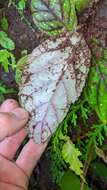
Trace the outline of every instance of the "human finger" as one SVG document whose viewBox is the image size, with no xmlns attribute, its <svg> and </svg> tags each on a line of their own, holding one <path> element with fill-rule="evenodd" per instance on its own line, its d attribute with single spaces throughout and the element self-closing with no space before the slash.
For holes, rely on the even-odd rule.
<svg viewBox="0 0 107 190">
<path fill-rule="evenodd" d="M 0 112 L 9 112 L 18 107 L 19 107 L 19 105 L 17 101 L 13 99 L 9 99 L 5 100 L 1 105 L 0 108 Z"/>
<path fill-rule="evenodd" d="M 0 154 L 0 190 L 3 189 L 1 190 L 5 190 L 1 187 L 3 187 L 3 183 L 12 184 L 17 187 L 19 187 L 19 189 L 26 189 L 26 188 L 28 185 L 28 178 L 25 173 L 12 162 L 8 160 L 2 156 Z M 6 187 L 5 189 L 6 190 Z M 7 189 L 8 190 L 8 187 Z"/>
<path fill-rule="evenodd" d="M 17 133 L 9 137 L 8 137 L 0 143 L 0 154 L 7 158 L 7 159 L 12 160 L 14 157 L 16 153 L 16 152 L 18 149 L 20 145 L 24 139 L 26 137 L 27 133 L 25 128 L 22 129 Z"/>
<path fill-rule="evenodd" d="M 35 142 L 31 139 L 24 147 L 17 160 L 16 159 L 16 164 L 21 168 L 24 170 L 28 177 L 29 175 L 29 178 L 33 170 L 41 156 L 45 149 L 48 143 L 49 142 L 47 142 L 43 144 L 35 144 Z"/>
<path fill-rule="evenodd" d="M 26 136 L 26 132 L 25 128 L 19 131 L 19 132 L 15 134 L 10 137 L 5 138 L 5 140 L 3 140 L 0 144 L 0 154 L 1 154 L 10 160 L 13 159 L 14 156 L 21 143 L 25 137 Z M 18 107 L 19 107 L 19 106 L 18 102 L 12 99 L 8 99 L 7 101 L 6 99 L 0 107 L 0 111 L 4 112 L 8 112 L 12 111 Z"/>
<path fill-rule="evenodd" d="M 24 109 L 20 108 L 17 108 L 15 109 L 8 113 L 9 112 L 2 113 L 4 112 L 0 112 L 0 141 L 4 140 L 3 139 L 12 135 L 21 129 L 26 123 L 28 119 L 28 114 Z"/>
</svg>

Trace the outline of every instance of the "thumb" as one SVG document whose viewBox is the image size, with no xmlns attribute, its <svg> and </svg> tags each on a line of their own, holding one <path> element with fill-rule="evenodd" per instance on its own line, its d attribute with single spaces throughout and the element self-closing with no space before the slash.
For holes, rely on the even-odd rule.
<svg viewBox="0 0 107 190">
<path fill-rule="evenodd" d="M 0 112 L 0 140 L 1 142 L 4 138 L 12 135 L 18 131 L 23 127 L 24 127 L 24 126 L 28 120 L 28 114 L 24 109 L 20 108 L 17 108 L 15 109 L 8 113 L 9 112 L 5 113 L 7 112 L 3 113 L 5 112 Z"/>
</svg>

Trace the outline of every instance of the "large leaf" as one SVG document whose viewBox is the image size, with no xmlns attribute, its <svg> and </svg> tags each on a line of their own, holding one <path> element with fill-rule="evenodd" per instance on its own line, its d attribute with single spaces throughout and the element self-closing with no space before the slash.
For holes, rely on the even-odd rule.
<svg viewBox="0 0 107 190">
<path fill-rule="evenodd" d="M 64 37 L 58 38 L 55 40 L 47 40 L 40 45 L 34 50 L 29 59 L 23 70 L 22 76 L 22 80 L 19 88 L 19 92 L 20 102 L 22 106 L 30 112 L 31 117 L 29 122 L 29 126 L 31 135 L 37 143 L 45 142 L 55 131 L 59 124 L 64 118 L 69 109 L 71 103 L 75 102 L 81 93 L 83 86 L 84 86 L 86 77 L 89 69 L 90 63 L 90 52 L 88 48 L 82 35 L 78 33 L 74 33 L 69 38 Z"/>
<path fill-rule="evenodd" d="M 86 93 L 86 97 L 88 101 L 91 105 L 96 111 L 101 121 L 105 124 L 107 123 L 107 57 L 107 50 L 104 50 L 103 54 L 102 52 L 102 57 L 100 58 L 99 59 L 94 57 L 94 58 L 90 72 L 89 77 L 89 79 L 87 85 Z"/>
<path fill-rule="evenodd" d="M 73 0 L 37 0 L 32 0 L 31 5 L 32 12 L 33 18 L 34 21 L 38 28 L 45 32 L 49 35 L 57 35 L 65 31 L 70 31 L 74 29 L 76 25 L 76 18 L 75 5 Z"/>
<path fill-rule="evenodd" d="M 80 190 L 80 179 L 71 171 L 67 171 L 67 173 L 66 171 L 62 177 L 60 184 L 60 186 L 61 190 Z M 89 186 L 85 184 L 84 186 L 84 190 L 92 190 L 88 187 Z"/>
<path fill-rule="evenodd" d="M 4 31 L 0 31 L 0 45 L 4 48 L 8 49 L 9 50 L 14 50 L 15 48 L 15 44 L 14 43 L 7 35 Z"/>
</svg>

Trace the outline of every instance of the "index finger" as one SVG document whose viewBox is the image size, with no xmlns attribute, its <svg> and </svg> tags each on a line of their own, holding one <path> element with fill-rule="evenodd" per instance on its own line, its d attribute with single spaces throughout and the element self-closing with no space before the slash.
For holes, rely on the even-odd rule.
<svg viewBox="0 0 107 190">
<path fill-rule="evenodd" d="M 0 112 L 0 141 L 1 141 L 6 137 L 8 137 L 12 135 L 21 129 L 26 123 L 28 119 L 28 114 L 24 109 L 20 108 L 17 108 L 12 111 L 8 113 L 9 112 L 5 113 L 7 112 L 3 113 L 5 112 Z"/>
</svg>

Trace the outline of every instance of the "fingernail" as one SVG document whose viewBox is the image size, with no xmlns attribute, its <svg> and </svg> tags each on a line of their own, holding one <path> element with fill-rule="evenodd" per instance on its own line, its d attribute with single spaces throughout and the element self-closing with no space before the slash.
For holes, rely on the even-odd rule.
<svg viewBox="0 0 107 190">
<path fill-rule="evenodd" d="M 12 111 L 12 110 L 17 108 L 18 106 L 19 108 L 18 102 L 12 99 L 8 99 L 4 101 L 1 106 L 0 111 L 7 112 Z"/>
<path fill-rule="evenodd" d="M 13 113 L 17 116 L 16 117 L 22 120 L 27 120 L 29 116 L 28 112 L 22 108 L 17 108 L 11 112 Z"/>
</svg>

